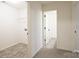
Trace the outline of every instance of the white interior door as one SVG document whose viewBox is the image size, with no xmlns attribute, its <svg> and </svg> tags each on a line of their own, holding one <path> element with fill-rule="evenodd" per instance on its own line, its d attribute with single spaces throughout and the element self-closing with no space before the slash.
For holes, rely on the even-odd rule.
<svg viewBox="0 0 79 59">
<path fill-rule="evenodd" d="M 20 38 L 18 38 L 22 40 L 20 41 L 27 44 L 28 42 L 28 37 L 27 39 L 28 33 L 28 24 L 27 26 L 28 22 L 27 24 L 28 18 L 27 19 L 28 14 L 27 16 L 28 13 L 27 12 L 28 8 L 27 3 L 23 3 L 23 5 L 22 3 L 20 9 L 18 9 L 18 13 L 19 15 L 18 19 L 19 31 Z"/>
<path fill-rule="evenodd" d="M 57 11 L 55 10 L 51 10 L 53 11 L 45 11 L 44 14 L 44 38 L 45 44 L 47 48 L 53 48 L 55 44 L 57 37 Z"/>
<path fill-rule="evenodd" d="M 79 2 L 77 2 L 75 6 L 74 12 L 74 16 L 72 17 L 74 17 L 75 29 L 75 49 L 78 53 L 79 51 L 79 15 L 78 17 L 79 13 Z"/>
</svg>

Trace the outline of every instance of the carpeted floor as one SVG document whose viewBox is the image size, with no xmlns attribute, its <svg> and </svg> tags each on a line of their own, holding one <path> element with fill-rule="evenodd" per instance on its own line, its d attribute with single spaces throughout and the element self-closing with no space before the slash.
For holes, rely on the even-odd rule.
<svg viewBox="0 0 79 59">
<path fill-rule="evenodd" d="M 47 48 L 43 49 L 45 48 L 41 49 L 34 57 L 35 58 L 79 58 L 79 55 L 77 53 L 73 53 L 69 51 L 62 50 L 56 49 L 45 49 Z"/>
<path fill-rule="evenodd" d="M 34 57 L 35 58 L 78 58 L 79 56 L 79 54 L 73 53 L 69 51 L 62 50 L 56 49 L 50 49 L 44 48 L 40 50 Z M 0 51 L 0 58 L 28 58 L 28 49 L 26 44 L 18 43 L 20 44 L 17 44 L 4 50 Z"/>
<path fill-rule="evenodd" d="M 20 43 L 18 44 L 17 44 L 4 50 L 0 51 L 0 58 L 24 58 L 28 57 L 28 53 L 27 46 L 28 45 Z"/>
</svg>

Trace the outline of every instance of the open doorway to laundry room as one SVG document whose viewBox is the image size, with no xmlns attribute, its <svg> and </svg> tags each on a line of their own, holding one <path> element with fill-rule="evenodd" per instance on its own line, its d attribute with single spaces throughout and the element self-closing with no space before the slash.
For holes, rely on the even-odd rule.
<svg viewBox="0 0 79 59">
<path fill-rule="evenodd" d="M 55 45 L 57 38 L 57 10 L 50 10 L 52 11 L 48 10 L 50 11 L 43 11 L 43 47 L 48 48 L 54 48 L 55 46 Z"/>
</svg>

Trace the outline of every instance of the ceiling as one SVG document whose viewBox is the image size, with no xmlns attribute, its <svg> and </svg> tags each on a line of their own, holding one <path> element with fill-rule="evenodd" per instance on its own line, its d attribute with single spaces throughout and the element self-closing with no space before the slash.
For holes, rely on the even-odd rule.
<svg viewBox="0 0 79 59">
<path fill-rule="evenodd" d="M 10 1 L 8 1 L 4 2 L 10 6 L 21 9 L 24 8 L 26 8 L 27 4 L 27 2 L 23 1 L 14 2 Z"/>
</svg>

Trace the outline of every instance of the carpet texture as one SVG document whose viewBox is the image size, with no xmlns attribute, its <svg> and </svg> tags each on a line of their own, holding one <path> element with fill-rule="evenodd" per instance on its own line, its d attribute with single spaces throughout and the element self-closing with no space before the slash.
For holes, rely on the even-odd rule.
<svg viewBox="0 0 79 59">
<path fill-rule="evenodd" d="M 57 49 L 52 49 L 44 48 L 40 50 L 34 57 L 35 58 L 79 58 L 79 54 L 77 53 L 73 53 L 69 51 Z M 0 51 L 0 58 L 28 58 L 28 52 L 29 54 L 28 50 L 27 45 L 22 43 L 18 43 L 20 44 L 17 44 L 8 48 L 4 50 Z"/>
<path fill-rule="evenodd" d="M 17 44 L 4 50 L 0 51 L 0 58 L 24 58 L 28 57 L 28 53 L 27 46 L 28 45 L 20 43 L 18 44 Z"/>
<path fill-rule="evenodd" d="M 40 50 L 34 57 L 35 58 L 79 58 L 79 54 L 70 52 L 70 51 L 63 50 L 57 49 L 48 49 L 44 48 Z"/>
</svg>

